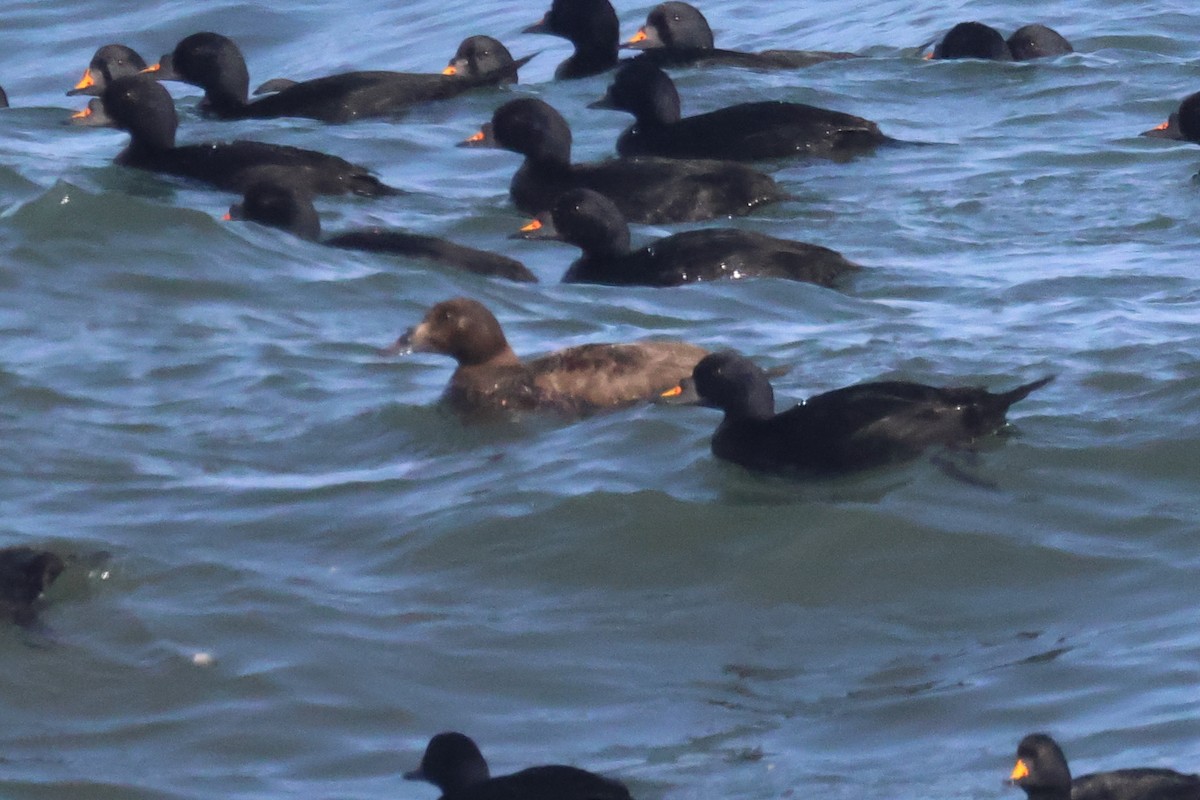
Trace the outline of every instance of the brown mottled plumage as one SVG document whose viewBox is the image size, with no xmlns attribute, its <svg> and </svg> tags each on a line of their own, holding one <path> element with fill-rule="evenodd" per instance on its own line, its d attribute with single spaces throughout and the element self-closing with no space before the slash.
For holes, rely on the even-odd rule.
<svg viewBox="0 0 1200 800">
<path fill-rule="evenodd" d="M 456 298 L 433 305 L 419 324 L 407 331 L 386 353 L 397 353 L 410 350 L 441 353 L 453 357 L 459 365 L 449 383 L 442 401 L 462 416 L 474 416 L 497 412 L 547 410 L 573 416 L 650 401 L 688 375 L 707 351 L 689 343 L 649 341 L 623 344 L 592 344 L 562 349 L 523 363 L 511 349 L 497 320 L 483 304 L 467 298 Z"/>
</svg>

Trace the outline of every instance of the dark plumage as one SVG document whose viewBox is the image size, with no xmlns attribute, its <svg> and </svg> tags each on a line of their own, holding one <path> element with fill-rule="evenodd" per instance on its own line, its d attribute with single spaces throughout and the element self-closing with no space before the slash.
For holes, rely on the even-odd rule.
<svg viewBox="0 0 1200 800">
<path fill-rule="evenodd" d="M 37 602 L 64 569 L 64 561 L 54 553 L 21 546 L 0 549 L 0 619 L 6 619 L 24 626 L 35 622 L 37 611 Z"/>
<path fill-rule="evenodd" d="M 695 368 L 691 382 L 673 391 L 685 398 L 693 391 L 703 405 L 723 409 L 724 417 L 714 433 L 711 444 L 714 455 L 753 470 L 818 475 L 843 473 L 912 458 L 930 446 L 962 444 L 992 433 L 1004 425 L 1006 409 L 1052 379 L 1048 377 L 996 395 L 978 387 L 937 387 L 902 381 L 863 383 L 818 395 L 786 411 L 775 414 L 773 390 L 766 374 L 750 360 L 729 350 L 705 357 Z"/>
<path fill-rule="evenodd" d="M 762 204 L 786 198 L 773 179 L 744 165 L 713 161 L 683 161 L 651 158 L 616 159 L 580 164 L 571 164 L 571 131 L 562 116 L 545 102 L 530 97 L 507 102 L 494 112 L 491 123 L 464 144 L 503 147 L 526 157 L 510 183 L 511 198 L 518 209 L 534 215 L 549 209 L 560 194 L 572 188 L 590 188 L 610 198 L 628 221 L 642 223 L 670 223 L 744 214 Z"/>
<path fill-rule="evenodd" d="M 0 108 L 9 108 L 9 103 L 8 98 L 6 93 L 2 87 L 0 87 Z"/>
<path fill-rule="evenodd" d="M 1010 778 L 1013 784 L 1021 788 L 1031 800 L 1200 800 L 1200 775 L 1186 774 L 1163 768 L 1132 768 L 1086 774 L 1073 779 L 1061 748 L 1048 734 L 1036 733 L 1024 737 L 1018 745 L 1016 763 Z"/>
<path fill-rule="evenodd" d="M 1042 24 L 1030 24 L 1021 27 L 1008 38 L 1007 43 L 1013 59 L 1019 61 L 1062 55 L 1074 52 L 1073 48 L 1067 39 L 1056 31 Z"/>
<path fill-rule="evenodd" d="M 501 255 L 464 246 L 436 237 L 378 228 L 340 232 L 324 240 L 323 244 L 337 248 L 381 253 L 427 259 L 446 266 L 478 274 L 530 282 L 537 278 L 519 262 Z M 302 189 L 277 182 L 264 181 L 251 185 L 246 191 L 243 201 L 231 207 L 229 217 L 236 219 L 244 219 L 285 230 L 310 241 L 318 241 L 320 237 L 320 221 L 310 195 Z"/>
<path fill-rule="evenodd" d="M 1200 143 L 1200 91 L 1186 97 L 1182 100 L 1177 111 L 1171 113 L 1166 121 L 1157 127 L 1142 133 L 1143 136 L 1181 140 Z"/>
<path fill-rule="evenodd" d="M 550 8 L 541 21 L 525 29 L 526 33 L 544 33 L 566 38 L 574 44 L 574 53 L 557 67 L 555 77 L 561 79 L 582 78 L 601 73 L 616 66 L 618 58 L 619 38 L 619 27 L 616 14 L 609 0 L 553 0 Z"/>
<path fill-rule="evenodd" d="M 664 71 L 649 63 L 636 60 L 620 67 L 603 99 L 592 104 L 593 108 L 612 108 L 632 113 L 637 121 L 617 138 L 617 152 L 624 156 L 647 155 L 675 158 L 694 158 L 752 160 L 801 155 L 839 157 L 869 150 L 889 140 L 874 122 L 850 114 L 797 103 L 771 101 L 744 103 L 689 117 L 681 117 L 680 99 L 673 81 Z"/>
<path fill-rule="evenodd" d="M 666 287 L 695 282 L 756 277 L 784 278 L 831 286 L 845 273 L 860 268 L 829 248 L 732 228 L 711 228 L 681 232 L 654 241 L 639 250 L 631 250 L 629 228 L 616 206 L 602 194 L 586 189 L 576 189 L 562 194 L 549 214 L 551 225 L 541 216 L 515 236 L 521 238 L 562 240 L 583 250 L 583 256 L 573 263 L 562 279 L 566 282 Z"/>
<path fill-rule="evenodd" d="M 462 733 L 446 732 L 434 736 L 428 744 L 419 769 L 405 774 L 405 779 L 427 781 L 441 789 L 443 800 L 632 800 L 624 784 L 576 767 L 557 765 L 535 766 L 508 775 L 491 777 L 487 764 L 474 741 Z"/>
<path fill-rule="evenodd" d="M 804 67 L 826 61 L 858 57 L 854 53 L 814 51 L 773 50 L 757 53 L 717 49 L 709 22 L 698 9 L 688 3 L 672 0 L 655 6 L 649 13 L 645 23 L 633 38 L 621 46 L 644 51 L 640 58 L 663 67 L 699 66 L 703 65 L 734 66 L 766 70 Z"/>
<path fill-rule="evenodd" d="M 230 142 L 175 146 L 177 116 L 169 94 L 158 82 L 144 75 L 118 78 L 109 84 L 101 97 L 89 101 L 88 109 L 74 120 L 77 124 L 117 127 L 130 133 L 130 144 L 116 159 L 116 163 L 140 169 L 194 179 L 225 189 L 241 192 L 268 174 L 286 176 L 286 180 L 318 194 L 336 194 L 351 193 L 370 196 L 397 194 L 397 190 L 382 183 L 364 168 L 332 155 L 293 147 L 243 140 Z"/>
<path fill-rule="evenodd" d="M 410 351 L 442 353 L 459 362 L 442 399 L 456 413 L 469 417 L 512 411 L 553 411 L 574 416 L 650 401 L 687 375 L 707 351 L 683 342 L 648 341 L 624 344 L 590 344 L 564 349 L 522 362 L 511 349 L 497 320 L 481 303 L 465 298 L 456 298 L 433 305 L 420 322 L 384 352 L 390 354 Z"/>
<path fill-rule="evenodd" d="M 1042 24 L 1032 24 L 1021 27 L 1006 40 L 997 30 L 983 23 L 973 21 L 956 24 L 935 48 L 931 57 L 935 59 L 957 59 L 968 58 L 1003 61 L 1023 61 L 1044 57 L 1061 55 L 1073 52 L 1073 48 L 1067 39 L 1056 31 Z"/>
<path fill-rule="evenodd" d="M 421 102 L 451 98 L 475 88 L 517 81 L 517 68 L 529 59 L 515 62 L 506 48 L 491 37 L 471 37 L 461 44 L 446 72 L 439 74 L 406 73 L 383 71 L 355 71 L 299 82 L 276 79 L 260 87 L 258 91 L 275 90 L 273 94 L 250 103 L 248 98 L 249 74 L 242 54 L 234 42 L 219 34 L 204 32 L 191 35 L 180 41 L 171 54 L 164 55 L 154 71 L 159 80 L 181 80 L 205 89 L 204 109 L 221 119 L 305 117 L 331 122 L 346 122 L 362 118 L 393 115 Z"/>
<path fill-rule="evenodd" d="M 93 56 L 80 81 L 70 90 L 65 93 L 69 96 L 82 95 L 99 96 L 110 82 L 117 78 L 138 74 L 146 68 L 146 63 L 138 53 L 129 47 L 118 44 L 109 44 L 98 49 Z"/>
</svg>

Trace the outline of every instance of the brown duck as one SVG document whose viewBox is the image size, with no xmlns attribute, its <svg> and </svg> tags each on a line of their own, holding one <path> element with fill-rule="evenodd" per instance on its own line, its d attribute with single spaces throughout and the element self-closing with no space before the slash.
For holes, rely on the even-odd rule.
<svg viewBox="0 0 1200 800">
<path fill-rule="evenodd" d="M 496 318 L 483 304 L 467 298 L 456 298 L 433 305 L 419 323 L 382 352 L 389 355 L 405 352 L 436 352 L 452 357 L 459 363 L 443 396 L 443 402 L 460 416 L 469 417 L 514 411 L 553 411 L 571 417 L 651 401 L 686 377 L 707 351 L 695 345 L 676 341 L 648 341 L 619 344 L 590 344 L 563 349 L 523 362 L 510 347 Z"/>
</svg>

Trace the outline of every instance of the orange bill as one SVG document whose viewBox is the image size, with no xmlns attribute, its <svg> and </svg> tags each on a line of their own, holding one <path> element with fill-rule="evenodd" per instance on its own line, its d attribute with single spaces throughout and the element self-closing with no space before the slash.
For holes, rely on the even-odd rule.
<svg viewBox="0 0 1200 800">
<path fill-rule="evenodd" d="M 1010 776 L 1010 781 L 1016 781 L 1024 778 L 1029 775 L 1028 767 L 1023 759 L 1018 759 Z"/>
<path fill-rule="evenodd" d="M 524 226 L 520 228 L 520 232 L 531 232 L 539 230 L 544 226 L 541 221 L 535 218 Z"/>
<path fill-rule="evenodd" d="M 95 85 L 95 81 L 93 78 L 91 70 L 88 67 L 84 72 L 82 77 L 78 83 L 74 86 L 74 90 L 81 90 L 89 88 Z"/>
<path fill-rule="evenodd" d="M 932 60 L 934 56 L 933 52 L 931 51 L 923 56 L 924 61 L 925 60 Z"/>
<path fill-rule="evenodd" d="M 683 389 L 682 385 L 676 385 L 676 386 L 661 393 L 660 396 L 666 398 L 679 396 L 683 393 Z"/>
<path fill-rule="evenodd" d="M 453 76 L 457 74 L 457 70 L 452 64 L 443 69 L 441 75 Z"/>
<path fill-rule="evenodd" d="M 480 142 L 486 139 L 486 134 L 482 129 L 464 141 L 468 143 Z"/>
<path fill-rule="evenodd" d="M 1159 131 L 1168 129 L 1170 125 L 1170 119 L 1153 128 L 1153 130 Z"/>
<path fill-rule="evenodd" d="M 230 221 L 234 220 L 233 219 L 231 214 L 227 212 L 221 218 L 221 220 L 226 222 Z"/>
<path fill-rule="evenodd" d="M 71 115 L 71 119 L 85 119 L 91 116 L 93 113 L 92 109 L 90 105 L 77 113 Z"/>
<path fill-rule="evenodd" d="M 156 63 L 141 70 L 141 73 L 147 73 L 156 72 L 161 70 L 161 63 Z"/>
<path fill-rule="evenodd" d="M 628 44 L 636 44 L 645 41 L 648 37 L 644 28 L 640 28 L 637 33 L 626 42 Z"/>
</svg>

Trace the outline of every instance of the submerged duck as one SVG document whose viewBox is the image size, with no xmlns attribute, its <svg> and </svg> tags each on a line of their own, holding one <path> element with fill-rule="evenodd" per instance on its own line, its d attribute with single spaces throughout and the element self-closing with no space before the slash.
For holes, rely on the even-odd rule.
<svg viewBox="0 0 1200 800">
<path fill-rule="evenodd" d="M 474 88 L 516 82 L 518 69 L 528 58 L 517 62 L 500 42 L 487 36 L 470 37 L 462 43 L 446 71 L 440 74 L 405 73 L 384 71 L 358 71 L 298 82 L 275 78 L 257 89 L 275 93 L 250 103 L 248 98 L 249 76 L 242 53 L 231 39 L 215 33 L 201 32 L 182 39 L 173 50 L 147 70 L 161 80 L 180 80 L 205 89 L 204 109 L 220 119 L 306 117 L 329 122 L 347 122 L 357 119 L 395 114 L 421 102 L 452 98 Z"/>
<path fill-rule="evenodd" d="M 831 249 L 802 242 L 776 238 L 756 232 L 730 228 L 710 228 L 681 232 L 656 240 L 637 250 L 631 249 L 629 228 L 615 205 L 605 196 L 589 189 L 574 189 L 561 195 L 548 217 L 540 216 L 514 236 L 524 239 L 559 239 L 582 249 L 584 254 L 570 266 L 563 278 L 564 282 L 665 287 L 704 281 L 758 277 L 776 277 L 831 286 L 844 274 L 861 268 Z"/>
<path fill-rule="evenodd" d="M 0 548 L 0 618 L 12 621 L 19 625 L 28 626 L 36 620 L 38 600 L 64 570 L 64 560 L 54 553 L 23 546 Z"/>
<path fill-rule="evenodd" d="M 609 0 L 553 0 L 550 9 L 540 21 L 526 28 L 524 32 L 550 34 L 568 39 L 575 46 L 574 54 L 556 68 L 555 77 L 559 79 L 582 78 L 601 73 L 615 67 L 618 61 L 619 31 L 617 16 Z"/>
<path fill-rule="evenodd" d="M 2 87 L 0 87 L 0 108 L 9 108 L 9 103 L 8 98 L 6 93 Z"/>
<path fill-rule="evenodd" d="M 563 349 L 523 362 L 511 349 L 497 320 L 483 304 L 467 298 L 456 298 L 436 304 L 425 315 L 422 321 L 399 338 L 384 354 L 392 355 L 404 352 L 433 352 L 451 356 L 459 363 L 442 398 L 444 403 L 459 415 L 468 417 L 515 411 L 552 411 L 573 417 L 650 401 L 688 375 L 707 350 L 684 342 L 650 341 L 622 344 L 590 344 Z"/>
<path fill-rule="evenodd" d="M 66 92 L 67 96 L 84 95 L 99 96 L 110 82 L 117 78 L 137 74 L 147 68 L 147 64 L 137 52 L 126 46 L 118 44 L 110 44 L 97 49 L 82 77 L 72 89 Z"/>
<path fill-rule="evenodd" d="M 1011 782 L 1025 791 L 1030 800 L 1197 800 L 1200 796 L 1200 775 L 1186 774 L 1163 768 L 1132 768 L 1086 774 L 1073 779 L 1061 748 L 1048 734 L 1036 733 L 1024 737 L 1018 745 L 1016 763 L 1010 777 Z"/>
<path fill-rule="evenodd" d="M 1200 91 L 1186 97 L 1182 100 L 1177 111 L 1171 113 L 1166 121 L 1155 128 L 1144 132 L 1140 135 L 1149 137 L 1188 141 L 1200 144 Z"/>
<path fill-rule="evenodd" d="M 776 414 L 772 387 L 765 372 L 744 356 L 728 350 L 707 356 L 697 364 L 691 379 L 667 392 L 664 402 L 695 402 L 723 410 L 725 414 L 710 443 L 714 455 L 752 470 L 823 475 L 844 473 L 913 458 L 930 446 L 964 444 L 994 432 L 1004 425 L 1007 408 L 1052 380 L 1050 376 L 996 395 L 978 387 L 937 387 L 901 381 L 863 383 L 818 395 L 784 412 Z"/>
<path fill-rule="evenodd" d="M 529 282 L 536 281 L 536 277 L 520 262 L 498 254 L 464 246 L 436 237 L 380 228 L 339 232 L 320 242 L 331 247 L 420 258 L 473 273 Z M 227 219 L 242 219 L 282 229 L 310 241 L 320 241 L 320 220 L 309 193 L 300 188 L 274 181 L 262 181 L 252 185 L 246 190 L 243 201 L 232 206 Z"/>
<path fill-rule="evenodd" d="M 785 195 L 772 178 L 743 165 L 709 160 L 617 159 L 578 164 L 570 163 L 572 138 L 569 126 L 558 112 L 540 99 L 522 98 L 507 102 L 494 112 L 491 122 L 463 144 L 469 146 L 500 147 L 526 156 L 510 183 L 510 196 L 518 209 L 534 215 L 549 209 L 561 193 L 572 188 L 590 188 L 610 198 L 628 221 L 642 223 L 666 223 L 710 219 L 715 217 L 745 214 L 759 205 L 784 199 Z"/>
<path fill-rule="evenodd" d="M 957 23 L 946 33 L 929 58 L 936 59 L 962 59 L 967 58 L 1004 61 L 1023 61 L 1042 57 L 1062 55 L 1073 52 L 1073 48 L 1067 39 L 1046 25 L 1032 24 L 1021 27 L 1007 40 L 995 29 L 988 25 L 975 21 Z"/>
<path fill-rule="evenodd" d="M 804 104 L 774 101 L 744 103 L 689 117 L 682 117 L 678 92 L 671 78 L 655 65 L 635 60 L 620 67 L 604 97 L 589 107 L 617 109 L 633 114 L 636 122 L 618 137 L 617 152 L 622 155 L 652 155 L 661 157 L 754 160 L 800 155 L 837 157 L 870 150 L 891 140 L 880 131 L 876 123 L 853 115 Z"/>
<path fill-rule="evenodd" d="M 560 765 L 535 766 L 507 775 L 491 777 L 487 764 L 474 741 L 465 735 L 457 732 L 446 732 L 435 735 L 428 744 L 419 768 L 404 775 L 406 780 L 425 780 L 442 790 L 442 800 L 632 800 L 627 788 L 619 782 L 576 767 Z"/>
<path fill-rule="evenodd" d="M 365 168 L 328 154 L 287 146 L 244 140 L 175 146 L 177 115 L 169 93 L 156 81 L 144 74 L 115 79 L 107 85 L 102 96 L 89 101 L 88 108 L 74 117 L 73 123 L 88 126 L 111 126 L 130 132 L 130 144 L 114 161 L 124 166 L 194 179 L 225 189 L 241 192 L 268 174 L 276 175 L 318 194 L 336 194 L 351 193 L 368 196 L 391 195 L 400 191 L 382 183 Z"/>
<path fill-rule="evenodd" d="M 673 0 L 658 4 L 649 12 L 645 24 L 621 47 L 645 51 L 642 57 L 660 66 L 689 66 L 704 65 L 735 66 L 766 70 L 804 67 L 831 60 L 857 58 L 857 54 L 842 52 L 783 50 L 771 50 L 758 53 L 716 49 L 712 31 L 706 18 L 698 9 L 688 3 Z"/>
</svg>

